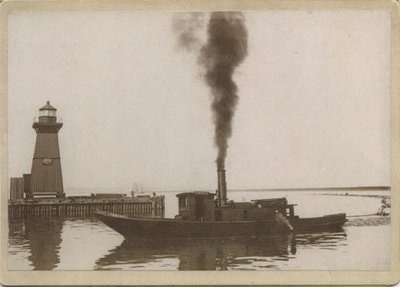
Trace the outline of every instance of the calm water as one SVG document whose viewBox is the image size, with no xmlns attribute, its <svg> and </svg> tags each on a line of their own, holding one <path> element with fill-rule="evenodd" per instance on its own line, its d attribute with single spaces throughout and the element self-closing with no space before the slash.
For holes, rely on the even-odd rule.
<svg viewBox="0 0 400 287">
<path fill-rule="evenodd" d="M 381 198 L 358 196 L 343 196 L 344 192 L 258 192 L 229 192 L 229 198 L 237 201 L 286 196 L 289 202 L 298 204 L 296 213 L 303 217 L 319 216 L 331 213 L 346 212 L 349 217 L 349 221 L 340 232 L 251 238 L 229 238 L 190 240 L 144 240 L 127 241 L 121 236 L 95 219 L 62 219 L 52 218 L 9 222 L 9 246 L 8 261 L 10 270 L 270 270 L 390 270 L 390 217 L 381 218 L 367 215 L 375 213 L 380 205 Z M 173 217 L 177 212 L 177 205 L 175 193 L 166 193 L 166 217 Z M 348 191 L 352 195 L 389 195 L 389 192 L 376 191 L 366 192 L 358 192 Z M 342 196 L 327 195 L 331 193 L 342 194 Z"/>
</svg>

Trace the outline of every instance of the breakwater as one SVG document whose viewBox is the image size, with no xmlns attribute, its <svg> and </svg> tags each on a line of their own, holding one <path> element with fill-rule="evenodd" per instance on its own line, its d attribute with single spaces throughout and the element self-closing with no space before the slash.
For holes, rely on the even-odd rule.
<svg viewBox="0 0 400 287">
<path fill-rule="evenodd" d="M 93 215 L 96 210 L 100 210 L 105 211 L 123 214 L 128 214 L 138 216 L 163 218 L 165 213 L 164 196 L 146 197 L 130 197 L 111 199 L 101 199 L 82 197 L 84 198 L 46 199 L 29 199 L 9 200 L 8 205 L 8 214 L 9 218 L 17 218 L 41 216 L 74 217 L 88 217 Z"/>
</svg>

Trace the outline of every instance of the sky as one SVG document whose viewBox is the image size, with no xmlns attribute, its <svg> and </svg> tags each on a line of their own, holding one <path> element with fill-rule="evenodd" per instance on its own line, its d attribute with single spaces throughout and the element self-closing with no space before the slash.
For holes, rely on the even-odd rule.
<svg viewBox="0 0 400 287">
<path fill-rule="evenodd" d="M 202 77 L 196 53 L 179 49 L 173 23 L 178 14 L 161 12 L 16 12 L 9 15 L 8 42 L 8 124 L 9 177 L 17 177 L 30 172 L 35 141 L 35 132 L 32 128 L 33 119 L 38 116 L 38 109 L 49 100 L 57 109 L 58 120 L 65 123 L 59 134 L 64 187 L 115 188 L 131 188 L 134 182 L 147 190 L 212 190 L 217 187 L 215 158 L 217 151 L 214 145 L 210 92 Z M 233 134 L 230 140 L 226 164 L 228 189 L 323 187 L 390 185 L 390 113 L 390 13 L 383 11 L 269 11 L 244 13 L 248 35 L 248 55 L 233 75 L 239 90 L 239 100 L 233 123 Z M 198 32 L 200 39 L 205 40 L 207 20 Z"/>
</svg>

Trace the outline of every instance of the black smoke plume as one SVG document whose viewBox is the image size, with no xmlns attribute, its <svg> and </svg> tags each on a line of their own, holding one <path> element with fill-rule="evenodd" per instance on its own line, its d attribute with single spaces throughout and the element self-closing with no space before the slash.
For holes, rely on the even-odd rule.
<svg viewBox="0 0 400 287">
<path fill-rule="evenodd" d="M 216 161 L 218 169 L 224 169 L 225 159 L 227 155 L 228 141 L 232 133 L 232 122 L 238 100 L 238 89 L 236 84 L 233 79 L 233 75 L 235 70 L 243 61 L 247 55 L 247 31 L 245 25 L 244 14 L 235 12 L 213 12 L 210 17 L 207 30 L 208 38 L 207 43 L 200 49 L 199 64 L 205 68 L 205 80 L 211 90 L 212 96 L 212 102 L 213 120 L 215 124 L 215 143 L 218 149 L 218 153 Z"/>
</svg>

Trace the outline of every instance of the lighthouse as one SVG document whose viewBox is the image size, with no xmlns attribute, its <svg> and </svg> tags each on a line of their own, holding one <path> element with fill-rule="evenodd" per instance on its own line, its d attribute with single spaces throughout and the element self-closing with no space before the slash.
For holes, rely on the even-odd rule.
<svg viewBox="0 0 400 287">
<path fill-rule="evenodd" d="M 56 109 L 47 101 L 46 105 L 39 109 L 39 120 L 34 122 L 32 127 L 36 132 L 37 136 L 33 158 L 30 179 L 30 185 L 29 190 L 26 195 L 29 198 L 44 196 L 54 196 L 58 198 L 65 197 L 63 186 L 62 174 L 59 148 L 58 133 L 63 124 L 59 122 L 57 122 Z"/>
</svg>

